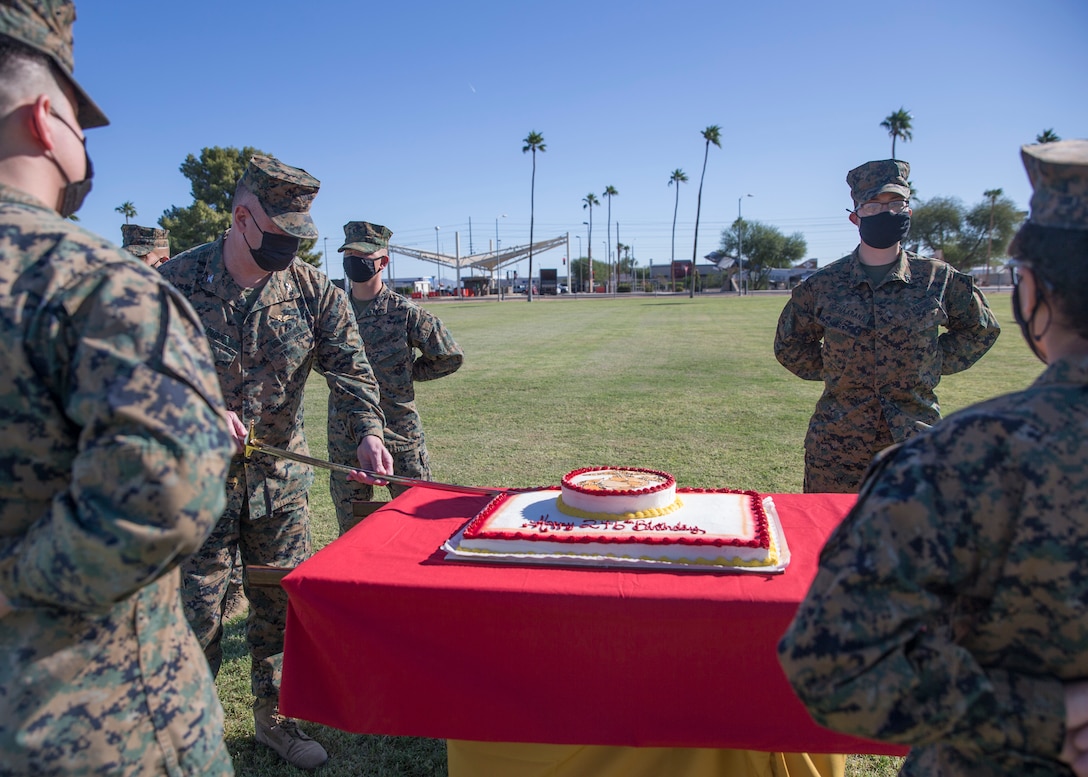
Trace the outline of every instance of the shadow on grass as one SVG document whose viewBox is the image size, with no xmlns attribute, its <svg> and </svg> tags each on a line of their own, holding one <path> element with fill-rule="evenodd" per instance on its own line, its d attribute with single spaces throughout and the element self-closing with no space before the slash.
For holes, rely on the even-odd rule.
<svg viewBox="0 0 1088 777">
<path fill-rule="evenodd" d="M 329 762 L 319 770 L 322 777 L 444 777 L 447 773 L 445 740 L 353 734 L 316 724 L 303 722 L 303 729 L 329 751 Z M 225 740 L 238 777 L 298 777 L 302 772 L 286 764 L 272 751 L 254 741 L 248 651 L 245 636 L 245 617 L 240 617 L 226 624 L 222 645 L 224 656 L 223 666 L 217 681 L 220 697 L 227 719 Z"/>
</svg>

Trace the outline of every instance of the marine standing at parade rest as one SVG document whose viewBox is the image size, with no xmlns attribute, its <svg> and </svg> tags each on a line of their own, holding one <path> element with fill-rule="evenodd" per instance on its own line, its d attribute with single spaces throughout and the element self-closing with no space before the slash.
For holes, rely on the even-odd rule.
<svg viewBox="0 0 1088 777">
<path fill-rule="evenodd" d="M 414 382 L 436 379 L 454 373 L 463 363 L 463 352 L 439 318 L 388 287 L 383 281 L 383 271 L 389 264 L 389 241 L 392 235 L 388 228 L 362 221 L 352 221 L 344 225 L 345 243 L 338 250 L 344 253 L 344 268 L 355 318 L 380 387 L 381 405 L 386 421 L 384 433 L 385 445 L 392 455 L 394 474 L 430 481 L 431 473 L 422 424 L 415 402 Z M 330 489 L 342 535 L 358 522 L 352 512 L 352 501 L 367 501 L 373 498 L 373 486 L 349 480 L 335 472 L 330 474 Z M 328 442 L 330 458 L 335 462 L 351 464 L 353 457 L 350 430 L 330 397 L 328 413 Z M 394 498 L 408 488 L 390 482 L 387 487 Z"/>
<path fill-rule="evenodd" d="M 186 620 L 179 594 L 179 559 L 199 548 L 225 506 L 224 481 L 234 447 L 213 363 L 199 320 L 185 299 L 157 274 L 120 249 L 69 220 L 91 187 L 92 169 L 83 131 L 109 122 L 73 78 L 72 26 L 75 6 L 58 0 L 0 0 L 0 364 L 0 602 L 0 775 L 228 775 L 234 772 L 223 739 L 223 714 L 206 661 Z"/>
<path fill-rule="evenodd" d="M 804 492 L 856 492 L 874 454 L 894 443 L 904 441 L 941 418 L 935 389 L 942 376 L 966 370 L 987 352 L 999 336 L 999 325 L 972 277 L 937 259 L 923 257 L 901 248 L 911 225 L 909 163 L 897 160 L 868 162 L 850 171 L 847 177 L 855 206 L 848 219 L 859 228 L 860 243 L 853 253 L 821 269 L 796 287 L 781 314 L 774 343 L 775 355 L 781 364 L 801 378 L 825 383 L 805 438 Z"/>
<path fill-rule="evenodd" d="M 1008 248 L 1017 268 L 1012 299 L 1014 315 L 1029 346 L 1047 367 L 1031 387 L 955 412 L 928 432 L 885 452 L 867 476 L 856 506 L 823 547 L 817 575 L 779 647 L 780 660 L 798 695 L 819 724 L 843 732 L 912 746 L 901 775 L 1064 775 L 1079 756 L 1078 774 L 1088 774 L 1088 566 L 1084 554 L 1088 543 L 1088 140 L 1025 146 L 1021 153 L 1033 190 L 1030 216 Z"/>
<path fill-rule="evenodd" d="M 159 270 L 189 298 L 204 324 L 240 451 L 232 462 L 227 485 L 228 507 L 206 543 L 183 567 L 183 594 L 187 615 L 216 674 L 222 661 L 223 608 L 236 547 L 244 565 L 296 566 L 311 555 L 308 491 L 315 478 L 311 466 L 264 454 L 245 459 L 241 450 L 251 422 L 258 439 L 272 446 L 307 455 L 302 402 L 308 377 L 315 368 L 326 378 L 338 414 L 343 416 L 356 446 L 356 460 L 364 469 L 385 474 L 391 472 L 392 461 L 381 440 L 385 421 L 378 403 L 378 390 L 345 294 L 317 269 L 295 258 L 301 239 L 318 236 L 308 210 L 321 185 L 311 174 L 267 156 L 253 156 L 240 179 L 232 203 L 232 227 L 220 238 L 177 255 Z M 327 752 L 292 721 L 278 714 L 278 703 L 287 599 L 281 588 L 251 588 L 243 577 L 250 613 L 246 623 L 257 739 L 296 767 L 315 768 L 327 760 Z"/>
<path fill-rule="evenodd" d="M 129 224 L 121 225 L 122 237 L 122 247 L 152 268 L 156 268 L 170 259 L 169 234 L 168 230 Z"/>
</svg>

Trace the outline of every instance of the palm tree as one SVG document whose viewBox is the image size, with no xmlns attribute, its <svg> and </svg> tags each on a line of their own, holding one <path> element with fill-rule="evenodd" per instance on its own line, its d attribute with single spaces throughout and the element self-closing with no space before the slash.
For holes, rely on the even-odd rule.
<svg viewBox="0 0 1088 777">
<path fill-rule="evenodd" d="M 589 192 L 583 200 L 583 209 L 589 208 L 588 239 L 588 255 L 587 259 L 589 268 L 589 292 L 592 293 L 593 289 L 593 274 L 592 251 L 592 207 L 601 205 L 595 194 Z"/>
<path fill-rule="evenodd" d="M 911 124 L 913 117 L 908 111 L 901 107 L 899 110 L 894 112 L 884 119 L 880 125 L 887 130 L 892 140 L 892 149 L 891 158 L 895 160 L 895 147 L 897 138 L 901 138 L 905 141 L 912 141 L 912 128 Z"/>
<path fill-rule="evenodd" d="M 606 258 L 610 269 L 609 285 L 614 283 L 614 278 L 611 269 L 613 265 L 611 256 L 610 233 L 610 219 L 611 201 L 612 197 L 618 195 L 618 191 L 614 186 L 608 185 L 601 195 L 608 199 L 608 207 L 606 225 L 607 249 L 607 254 Z M 615 292 L 615 286 L 613 285 L 611 290 Z"/>
<path fill-rule="evenodd" d="M 137 216 L 137 210 L 131 201 L 125 201 L 119 206 L 115 208 L 115 211 L 121 214 L 125 217 L 125 221 L 126 225 L 129 224 L 129 219 Z"/>
<path fill-rule="evenodd" d="M 531 151 L 533 160 L 531 194 L 531 208 L 529 254 L 529 276 L 527 288 L 527 301 L 532 302 L 533 272 L 533 233 L 535 210 L 535 156 L 537 151 L 546 152 L 546 147 L 542 134 L 532 130 L 523 141 L 523 153 Z"/>
<path fill-rule="evenodd" d="M 720 135 L 721 129 L 719 125 L 711 125 L 702 131 L 702 136 L 705 141 L 704 161 L 697 198 L 697 209 L 695 223 L 695 236 L 693 244 L 692 270 L 689 297 L 694 299 L 698 231 L 701 207 L 701 197 L 710 144 L 712 143 L 720 149 Z"/>
<path fill-rule="evenodd" d="M 688 182 L 688 177 L 681 169 L 677 168 L 670 176 L 668 186 L 676 185 L 676 194 L 674 208 L 674 216 L 672 230 L 672 241 L 671 260 L 675 262 L 675 232 L 678 208 L 679 184 L 683 182 Z"/>
<path fill-rule="evenodd" d="M 1061 139 L 1052 128 L 1043 131 L 1043 132 L 1036 136 L 1036 143 L 1042 144 L 1045 143 L 1050 143 L 1060 141 Z"/>
</svg>

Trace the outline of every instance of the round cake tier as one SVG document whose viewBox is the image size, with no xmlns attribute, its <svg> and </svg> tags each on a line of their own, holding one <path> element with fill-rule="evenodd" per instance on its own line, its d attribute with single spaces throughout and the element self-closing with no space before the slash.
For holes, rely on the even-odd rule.
<svg viewBox="0 0 1088 777">
<path fill-rule="evenodd" d="M 668 473 L 655 470 L 630 467 L 598 467 L 573 470 L 562 478 L 561 495 L 558 501 L 559 510 L 565 514 L 588 518 L 621 519 L 650 517 L 670 513 L 681 505 L 676 495 L 676 480 Z"/>
</svg>

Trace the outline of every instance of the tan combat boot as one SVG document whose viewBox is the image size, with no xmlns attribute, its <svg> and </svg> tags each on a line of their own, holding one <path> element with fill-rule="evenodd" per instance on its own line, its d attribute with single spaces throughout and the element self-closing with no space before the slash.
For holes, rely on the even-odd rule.
<svg viewBox="0 0 1088 777">
<path fill-rule="evenodd" d="M 267 699 L 257 701 L 254 711 L 256 741 L 272 749 L 289 764 L 302 769 L 314 769 L 327 762 L 328 756 L 324 748 L 301 730 L 295 720 L 279 715 L 275 700 Z"/>
</svg>

